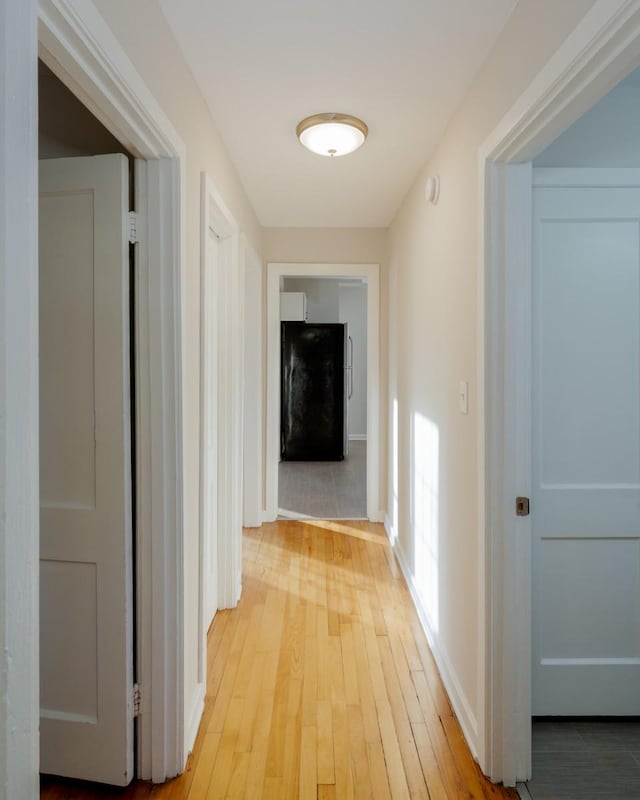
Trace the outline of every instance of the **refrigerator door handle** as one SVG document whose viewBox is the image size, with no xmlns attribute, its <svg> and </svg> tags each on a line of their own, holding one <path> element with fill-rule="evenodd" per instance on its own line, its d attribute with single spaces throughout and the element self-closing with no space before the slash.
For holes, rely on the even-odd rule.
<svg viewBox="0 0 640 800">
<path fill-rule="evenodd" d="M 349 382 L 349 386 L 348 399 L 351 399 L 353 394 L 353 341 L 351 336 L 348 336 L 349 348 L 349 359 L 348 366 Z"/>
</svg>

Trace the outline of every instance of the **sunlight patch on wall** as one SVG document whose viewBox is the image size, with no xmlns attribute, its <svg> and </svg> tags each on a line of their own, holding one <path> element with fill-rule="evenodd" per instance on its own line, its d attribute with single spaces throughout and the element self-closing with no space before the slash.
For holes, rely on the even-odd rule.
<svg viewBox="0 0 640 800">
<path fill-rule="evenodd" d="M 392 451 L 391 498 L 390 508 L 391 524 L 389 534 L 392 546 L 394 545 L 398 537 L 398 400 L 394 397 L 392 405 L 392 429 L 391 433 Z"/>
<path fill-rule="evenodd" d="M 439 626 L 438 555 L 439 549 L 439 431 L 437 426 L 421 414 L 415 412 L 412 422 L 412 518 L 414 538 L 414 554 L 413 565 L 415 586 L 433 633 L 437 633 Z"/>
</svg>

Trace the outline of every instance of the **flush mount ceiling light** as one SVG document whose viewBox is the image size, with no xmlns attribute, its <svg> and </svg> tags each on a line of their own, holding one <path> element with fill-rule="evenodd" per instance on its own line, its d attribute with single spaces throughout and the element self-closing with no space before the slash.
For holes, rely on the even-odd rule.
<svg viewBox="0 0 640 800">
<path fill-rule="evenodd" d="M 337 113 L 324 113 L 307 117 L 298 124 L 296 131 L 299 140 L 306 148 L 319 155 L 329 157 L 342 156 L 353 152 L 363 144 L 368 134 L 368 126 L 361 120 L 349 115 Z"/>
</svg>

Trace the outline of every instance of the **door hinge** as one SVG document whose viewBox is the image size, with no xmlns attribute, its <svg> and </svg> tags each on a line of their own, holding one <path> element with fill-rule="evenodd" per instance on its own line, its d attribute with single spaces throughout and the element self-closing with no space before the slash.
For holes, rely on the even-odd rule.
<svg viewBox="0 0 640 800">
<path fill-rule="evenodd" d="M 139 684 L 134 684 L 133 689 L 132 697 L 133 713 L 134 718 L 141 715 L 141 706 L 142 702 L 141 689 Z"/>
<path fill-rule="evenodd" d="M 132 244 L 138 243 L 137 222 L 137 213 L 133 211 L 129 212 L 129 242 Z"/>
<path fill-rule="evenodd" d="M 527 497 L 516 497 L 516 515 L 522 517 L 529 516 L 530 512 L 530 499 Z"/>
</svg>

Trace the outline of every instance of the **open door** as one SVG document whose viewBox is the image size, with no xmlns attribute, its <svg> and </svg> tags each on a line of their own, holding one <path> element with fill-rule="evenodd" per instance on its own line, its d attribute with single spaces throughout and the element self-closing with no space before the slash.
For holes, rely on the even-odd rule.
<svg viewBox="0 0 640 800">
<path fill-rule="evenodd" d="M 125 786 L 133 778 L 132 533 L 129 312 L 128 160 L 120 154 L 40 162 L 40 416 L 41 578 L 40 582 L 41 772 Z"/>
<path fill-rule="evenodd" d="M 533 584 L 534 588 L 532 702 L 535 716 L 635 716 L 640 714 L 640 406 L 640 170 L 624 170 L 624 186 L 620 185 L 620 170 L 535 170 L 533 241 L 534 264 L 533 433 Z"/>
</svg>

